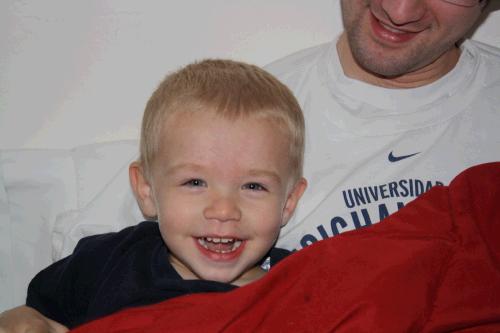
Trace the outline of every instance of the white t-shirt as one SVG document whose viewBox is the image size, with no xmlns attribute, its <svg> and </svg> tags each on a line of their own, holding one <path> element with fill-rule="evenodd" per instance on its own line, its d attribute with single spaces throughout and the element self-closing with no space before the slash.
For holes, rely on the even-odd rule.
<svg viewBox="0 0 500 333">
<path fill-rule="evenodd" d="M 273 63 L 266 68 L 288 86 L 295 94 L 304 111 L 306 123 L 306 144 L 304 173 L 309 185 L 292 220 L 283 228 L 278 243 L 279 247 L 298 250 L 316 241 L 378 222 L 433 186 L 448 183 L 456 175 L 472 165 L 500 160 L 500 49 L 474 41 L 467 40 L 462 45 L 462 53 L 456 68 L 436 82 L 416 89 L 391 89 L 374 86 L 345 76 L 336 51 L 336 41 L 301 51 Z"/>
</svg>

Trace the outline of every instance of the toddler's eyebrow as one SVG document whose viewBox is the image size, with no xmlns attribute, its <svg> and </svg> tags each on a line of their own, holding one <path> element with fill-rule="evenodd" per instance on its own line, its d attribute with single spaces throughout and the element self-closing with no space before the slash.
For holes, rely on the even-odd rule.
<svg viewBox="0 0 500 333">
<path fill-rule="evenodd" d="M 175 173 L 180 171 L 187 170 L 196 171 L 201 170 L 204 168 L 202 166 L 194 163 L 182 163 L 175 165 L 165 170 L 165 173 Z"/>
<path fill-rule="evenodd" d="M 248 173 L 250 176 L 261 177 L 266 177 L 271 178 L 280 185 L 282 182 L 282 180 L 278 173 L 273 171 L 263 170 L 255 169 L 251 169 L 253 170 L 249 170 Z"/>
<path fill-rule="evenodd" d="M 281 185 L 282 181 L 280 176 L 277 172 L 273 171 L 258 169 L 251 169 L 246 172 L 247 176 L 258 177 L 264 177 L 269 178 Z M 182 163 L 173 166 L 165 170 L 165 173 L 174 173 L 186 170 L 196 171 L 203 170 L 203 166 L 193 163 Z"/>
</svg>

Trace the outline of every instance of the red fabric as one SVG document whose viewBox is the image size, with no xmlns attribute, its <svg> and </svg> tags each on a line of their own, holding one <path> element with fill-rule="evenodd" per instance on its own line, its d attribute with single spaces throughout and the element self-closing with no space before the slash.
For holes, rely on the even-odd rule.
<svg viewBox="0 0 500 333">
<path fill-rule="evenodd" d="M 265 332 L 496 332 L 500 331 L 500 163 L 489 163 L 469 169 L 461 174 L 447 187 L 435 187 L 381 223 L 365 229 L 346 233 L 331 239 L 319 242 L 296 253 L 284 260 L 259 281 L 227 293 L 191 295 L 172 299 L 155 305 L 125 310 L 78 328 L 73 332 Z"/>
</svg>

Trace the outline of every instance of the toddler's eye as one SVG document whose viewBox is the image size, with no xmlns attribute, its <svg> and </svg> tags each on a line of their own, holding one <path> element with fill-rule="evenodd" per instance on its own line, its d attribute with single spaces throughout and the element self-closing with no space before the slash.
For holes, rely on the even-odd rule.
<svg viewBox="0 0 500 333">
<path fill-rule="evenodd" d="M 258 183 L 248 183 L 243 186 L 244 189 L 248 189 L 254 191 L 267 191 L 267 189 L 262 185 Z"/>
<path fill-rule="evenodd" d="M 182 184 L 183 186 L 196 187 L 206 186 L 206 182 L 200 179 L 190 179 Z"/>
</svg>

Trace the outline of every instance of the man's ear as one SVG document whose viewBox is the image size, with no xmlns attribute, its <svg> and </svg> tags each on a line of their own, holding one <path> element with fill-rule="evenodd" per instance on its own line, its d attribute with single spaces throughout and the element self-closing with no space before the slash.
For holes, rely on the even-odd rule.
<svg viewBox="0 0 500 333">
<path fill-rule="evenodd" d="M 301 177 L 295 184 L 292 190 L 289 194 L 283 210 L 282 219 L 282 226 L 286 225 L 293 214 L 295 210 L 300 199 L 307 187 L 307 182 L 305 178 Z"/>
<path fill-rule="evenodd" d="M 129 177 L 131 186 L 142 213 L 146 218 L 151 219 L 156 219 L 157 215 L 156 203 L 153 194 L 153 190 L 149 182 L 145 176 L 144 171 L 142 166 L 139 162 L 135 161 L 130 164 L 129 169 Z"/>
</svg>

